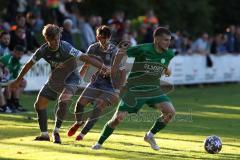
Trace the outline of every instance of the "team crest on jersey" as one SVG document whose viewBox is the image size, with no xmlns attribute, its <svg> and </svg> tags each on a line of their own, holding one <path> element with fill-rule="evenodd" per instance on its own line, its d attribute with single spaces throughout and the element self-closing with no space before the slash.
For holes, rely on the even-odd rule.
<svg viewBox="0 0 240 160">
<path fill-rule="evenodd" d="M 162 65 L 163 64 L 167 61 L 163 58 L 161 60 Z"/>
</svg>

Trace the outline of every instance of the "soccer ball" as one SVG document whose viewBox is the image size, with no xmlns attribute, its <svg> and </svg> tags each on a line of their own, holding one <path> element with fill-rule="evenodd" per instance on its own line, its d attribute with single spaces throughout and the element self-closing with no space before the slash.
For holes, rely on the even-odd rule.
<svg viewBox="0 0 240 160">
<path fill-rule="evenodd" d="M 204 143 L 204 147 L 207 152 L 211 154 L 215 154 L 220 152 L 222 148 L 222 142 L 220 138 L 217 136 L 214 135 L 207 137 Z"/>
</svg>

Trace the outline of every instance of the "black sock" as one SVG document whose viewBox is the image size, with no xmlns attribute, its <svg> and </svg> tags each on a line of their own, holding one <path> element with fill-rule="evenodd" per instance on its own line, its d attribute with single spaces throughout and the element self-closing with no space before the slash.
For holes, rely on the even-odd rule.
<svg viewBox="0 0 240 160">
<path fill-rule="evenodd" d="M 77 105 L 75 107 L 75 120 L 79 123 L 83 121 L 83 115 L 84 109 L 84 105 L 83 105 L 79 103 L 77 103 Z"/>
<path fill-rule="evenodd" d="M 41 132 L 47 132 L 47 109 L 43 109 L 43 110 L 36 109 L 38 117 L 38 121 Z"/>
<path fill-rule="evenodd" d="M 12 99 L 8 98 L 10 99 L 6 99 L 7 105 L 7 106 L 11 107 L 9 106 L 12 106 L 13 102 L 12 104 Z"/>
<path fill-rule="evenodd" d="M 97 107 L 96 106 L 93 110 L 91 117 L 90 117 L 84 126 L 81 132 L 82 134 L 86 135 L 91 129 L 98 120 L 98 119 L 101 114 L 101 109 L 100 109 Z"/>
<path fill-rule="evenodd" d="M 14 106 L 19 107 L 20 106 L 19 101 L 19 99 L 17 98 L 12 98 L 12 103 L 13 101 Z"/>
</svg>

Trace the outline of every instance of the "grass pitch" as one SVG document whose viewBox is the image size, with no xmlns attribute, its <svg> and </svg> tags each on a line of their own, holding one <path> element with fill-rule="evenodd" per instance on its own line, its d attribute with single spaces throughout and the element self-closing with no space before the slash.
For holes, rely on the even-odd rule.
<svg viewBox="0 0 240 160">
<path fill-rule="evenodd" d="M 145 106 L 138 115 L 131 115 L 115 130 L 113 135 L 106 141 L 102 150 L 91 150 L 91 146 L 96 142 L 99 137 L 102 128 L 106 121 L 112 116 L 114 109 L 103 117 L 98 122 L 91 132 L 80 142 L 76 142 L 74 137 L 69 138 L 66 134 L 69 127 L 72 123 L 71 121 L 72 117 L 71 112 L 68 116 L 68 121 L 65 122 L 60 132 L 63 144 L 59 145 L 48 142 L 36 142 L 32 140 L 39 134 L 38 125 L 36 119 L 36 115 L 33 108 L 33 104 L 36 98 L 36 94 L 24 94 L 21 100 L 22 104 L 31 111 L 27 113 L 15 114 L 0 114 L 0 160 L 30 160 L 34 159 L 43 160 L 53 159 L 60 160 L 69 160 L 92 159 L 96 160 L 100 159 L 104 160 L 117 159 L 144 159 L 148 160 L 153 159 L 224 159 L 240 159 L 240 93 L 240 84 L 224 84 L 226 85 L 206 86 L 202 88 L 196 87 L 181 87 L 169 94 L 176 109 L 177 114 L 172 123 L 156 135 L 157 142 L 161 148 L 159 151 L 152 150 L 147 143 L 142 140 L 145 132 L 149 130 L 158 114 L 157 111 Z M 208 135 L 217 135 L 221 137 L 223 144 L 222 152 L 213 155 L 206 153 L 203 147 L 203 142 Z M 49 130 L 51 133 L 54 123 L 53 114 L 54 102 L 49 105 Z"/>
</svg>

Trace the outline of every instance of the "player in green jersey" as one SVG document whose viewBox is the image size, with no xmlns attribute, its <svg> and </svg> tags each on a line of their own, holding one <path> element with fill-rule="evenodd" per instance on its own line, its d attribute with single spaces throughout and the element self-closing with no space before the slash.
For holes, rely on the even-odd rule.
<svg viewBox="0 0 240 160">
<path fill-rule="evenodd" d="M 162 115 L 157 119 L 152 127 L 146 134 L 143 139 L 150 144 L 151 148 L 155 150 L 159 150 L 160 148 L 156 143 L 154 136 L 155 134 L 165 127 L 167 123 L 171 121 L 175 114 L 175 110 L 171 102 L 169 97 L 162 93 L 160 89 L 152 91 L 147 88 L 153 86 L 155 87 L 160 84 L 160 78 L 163 73 L 167 76 L 171 76 L 171 72 L 168 68 L 170 61 L 174 56 L 173 51 L 169 48 L 171 37 L 171 33 L 167 28 L 160 27 L 155 30 L 153 35 L 154 39 L 153 43 L 144 44 L 129 48 L 127 52 L 128 57 L 134 57 L 135 59 L 132 70 L 129 75 L 128 82 L 125 87 L 128 91 L 122 96 L 122 100 L 119 104 L 117 110 L 112 119 L 108 121 L 104 127 L 100 137 L 98 141 L 91 149 L 100 149 L 102 145 L 105 141 L 113 132 L 117 125 L 123 121 L 127 114 L 132 113 L 136 113 L 146 104 L 150 107 L 156 108 L 161 111 Z"/>
</svg>

